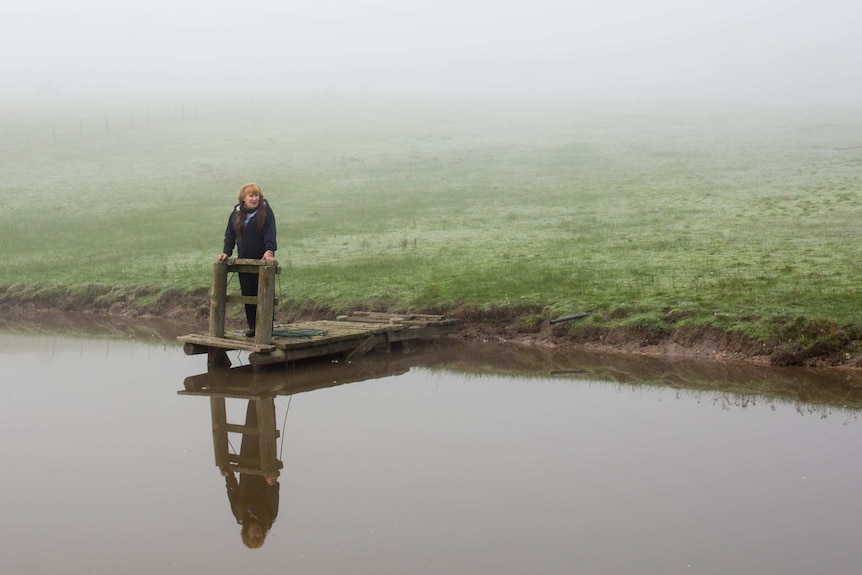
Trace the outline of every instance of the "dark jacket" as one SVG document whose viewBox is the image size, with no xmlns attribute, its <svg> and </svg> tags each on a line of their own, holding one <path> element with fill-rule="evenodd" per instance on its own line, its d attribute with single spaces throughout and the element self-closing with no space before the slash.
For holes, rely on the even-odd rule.
<svg viewBox="0 0 862 575">
<path fill-rule="evenodd" d="M 237 257 L 251 259 L 262 259 L 264 253 L 268 250 L 275 252 L 277 248 L 275 216 L 268 202 L 264 199 L 261 205 L 245 227 L 241 237 L 237 233 L 237 216 L 244 216 L 238 203 L 229 216 L 225 232 L 223 252 L 229 256 L 232 254 L 234 246 L 237 246 Z M 259 218 L 261 214 L 261 210 L 265 210 L 266 217 L 261 228 Z"/>
<path fill-rule="evenodd" d="M 238 482 L 234 473 L 229 473 L 226 478 L 227 493 L 232 512 L 239 524 L 243 524 L 249 520 L 257 520 L 267 532 L 276 520 L 279 508 L 279 482 L 272 485 L 267 484 L 265 478 L 257 475 L 241 474 Z"/>
</svg>

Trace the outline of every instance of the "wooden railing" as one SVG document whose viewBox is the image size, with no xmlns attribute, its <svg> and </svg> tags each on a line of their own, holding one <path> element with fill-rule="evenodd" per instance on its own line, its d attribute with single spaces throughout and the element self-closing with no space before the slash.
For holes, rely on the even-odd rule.
<svg viewBox="0 0 862 575">
<path fill-rule="evenodd" d="M 214 263 L 211 293 L 209 328 L 209 335 L 220 338 L 225 336 L 225 317 L 228 304 L 253 304 L 257 306 L 256 319 L 255 344 L 270 344 L 272 339 L 272 326 L 275 303 L 275 275 L 281 271 L 276 260 L 233 259 Z M 258 275 L 258 296 L 228 295 L 227 290 L 229 273 L 246 273 Z"/>
</svg>

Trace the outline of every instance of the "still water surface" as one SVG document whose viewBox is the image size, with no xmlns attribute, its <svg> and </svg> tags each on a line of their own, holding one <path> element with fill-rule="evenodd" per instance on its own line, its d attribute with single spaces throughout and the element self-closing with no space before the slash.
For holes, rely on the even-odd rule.
<svg viewBox="0 0 862 575">
<path fill-rule="evenodd" d="M 187 357 L 172 340 L 158 341 L 0 332 L 2 461 L 0 572 L 20 574 L 217 573 L 611 573 L 615 574 L 732 573 L 856 573 L 862 566 L 862 473 L 859 381 L 798 371 L 727 369 L 726 380 L 704 377 L 695 365 L 525 352 L 481 346 L 455 350 L 431 347 L 406 353 L 379 354 L 355 364 L 327 362 L 256 375 L 240 367 L 225 375 L 207 374 L 204 356 Z M 283 466 L 273 486 L 250 474 L 237 474 L 249 505 L 232 507 L 239 490 L 217 467 L 219 394 L 224 397 L 228 422 L 250 425 L 248 407 L 274 408 L 272 445 Z M 251 508 L 268 527 L 262 547 L 250 549 L 243 540 L 235 508 Z M 245 453 L 240 433 L 232 431 L 226 454 Z M 775 394 L 735 392 L 751 381 Z"/>
</svg>

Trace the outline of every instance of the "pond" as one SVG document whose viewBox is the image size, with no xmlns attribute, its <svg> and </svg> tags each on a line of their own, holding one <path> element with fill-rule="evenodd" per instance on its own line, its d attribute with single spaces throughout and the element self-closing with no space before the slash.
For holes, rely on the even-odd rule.
<svg viewBox="0 0 862 575">
<path fill-rule="evenodd" d="M 234 354 L 235 369 L 207 372 L 205 356 L 186 356 L 173 338 L 156 330 L 128 333 L 111 326 L 69 336 L 50 329 L 5 324 L 0 331 L 2 457 L 5 464 L 0 535 L 0 569 L 4 573 L 376 573 L 716 573 L 852 573 L 862 564 L 862 500 L 859 496 L 862 382 L 856 375 L 521 349 L 498 344 L 434 343 L 391 353 L 374 353 L 353 364 L 336 359 L 254 373 Z"/>
</svg>

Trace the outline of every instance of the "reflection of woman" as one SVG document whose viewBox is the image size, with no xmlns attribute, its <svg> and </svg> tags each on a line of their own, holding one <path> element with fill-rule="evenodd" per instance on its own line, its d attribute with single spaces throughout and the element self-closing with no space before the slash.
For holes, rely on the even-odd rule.
<svg viewBox="0 0 862 575">
<path fill-rule="evenodd" d="M 226 478 L 227 495 L 233 513 L 238 523 L 242 525 L 241 537 L 245 545 L 250 548 L 258 548 L 262 546 L 267 534 L 277 517 L 279 505 L 279 493 L 278 472 L 273 472 L 265 476 L 241 473 L 238 482 L 235 473 L 223 468 L 220 473 Z M 252 465 L 258 468 L 262 467 L 262 458 L 258 436 L 250 433 L 243 433 L 239 459 L 242 465 Z M 256 402 L 250 399 L 247 408 L 245 427 L 258 428 L 257 419 Z"/>
<path fill-rule="evenodd" d="M 277 249 L 275 216 L 269 204 L 265 199 L 259 185 L 255 183 L 249 183 L 239 188 L 238 203 L 231 213 L 225 230 L 223 251 L 218 257 L 218 261 L 225 261 L 232 253 L 234 246 L 238 246 L 238 258 L 275 260 L 274 253 Z M 258 278 L 256 274 L 239 273 L 241 291 L 244 296 L 256 296 L 258 292 Z M 245 304 L 245 311 L 249 329 L 245 335 L 254 338 L 256 325 L 256 304 Z"/>
<path fill-rule="evenodd" d="M 245 545 L 250 548 L 258 548 L 262 546 L 269 530 L 277 517 L 279 502 L 279 484 L 275 474 L 265 478 L 261 476 L 241 473 L 239 482 L 235 474 L 223 468 L 222 473 L 226 479 L 227 494 L 234 515 L 238 523 L 242 525 L 241 537 Z"/>
</svg>

